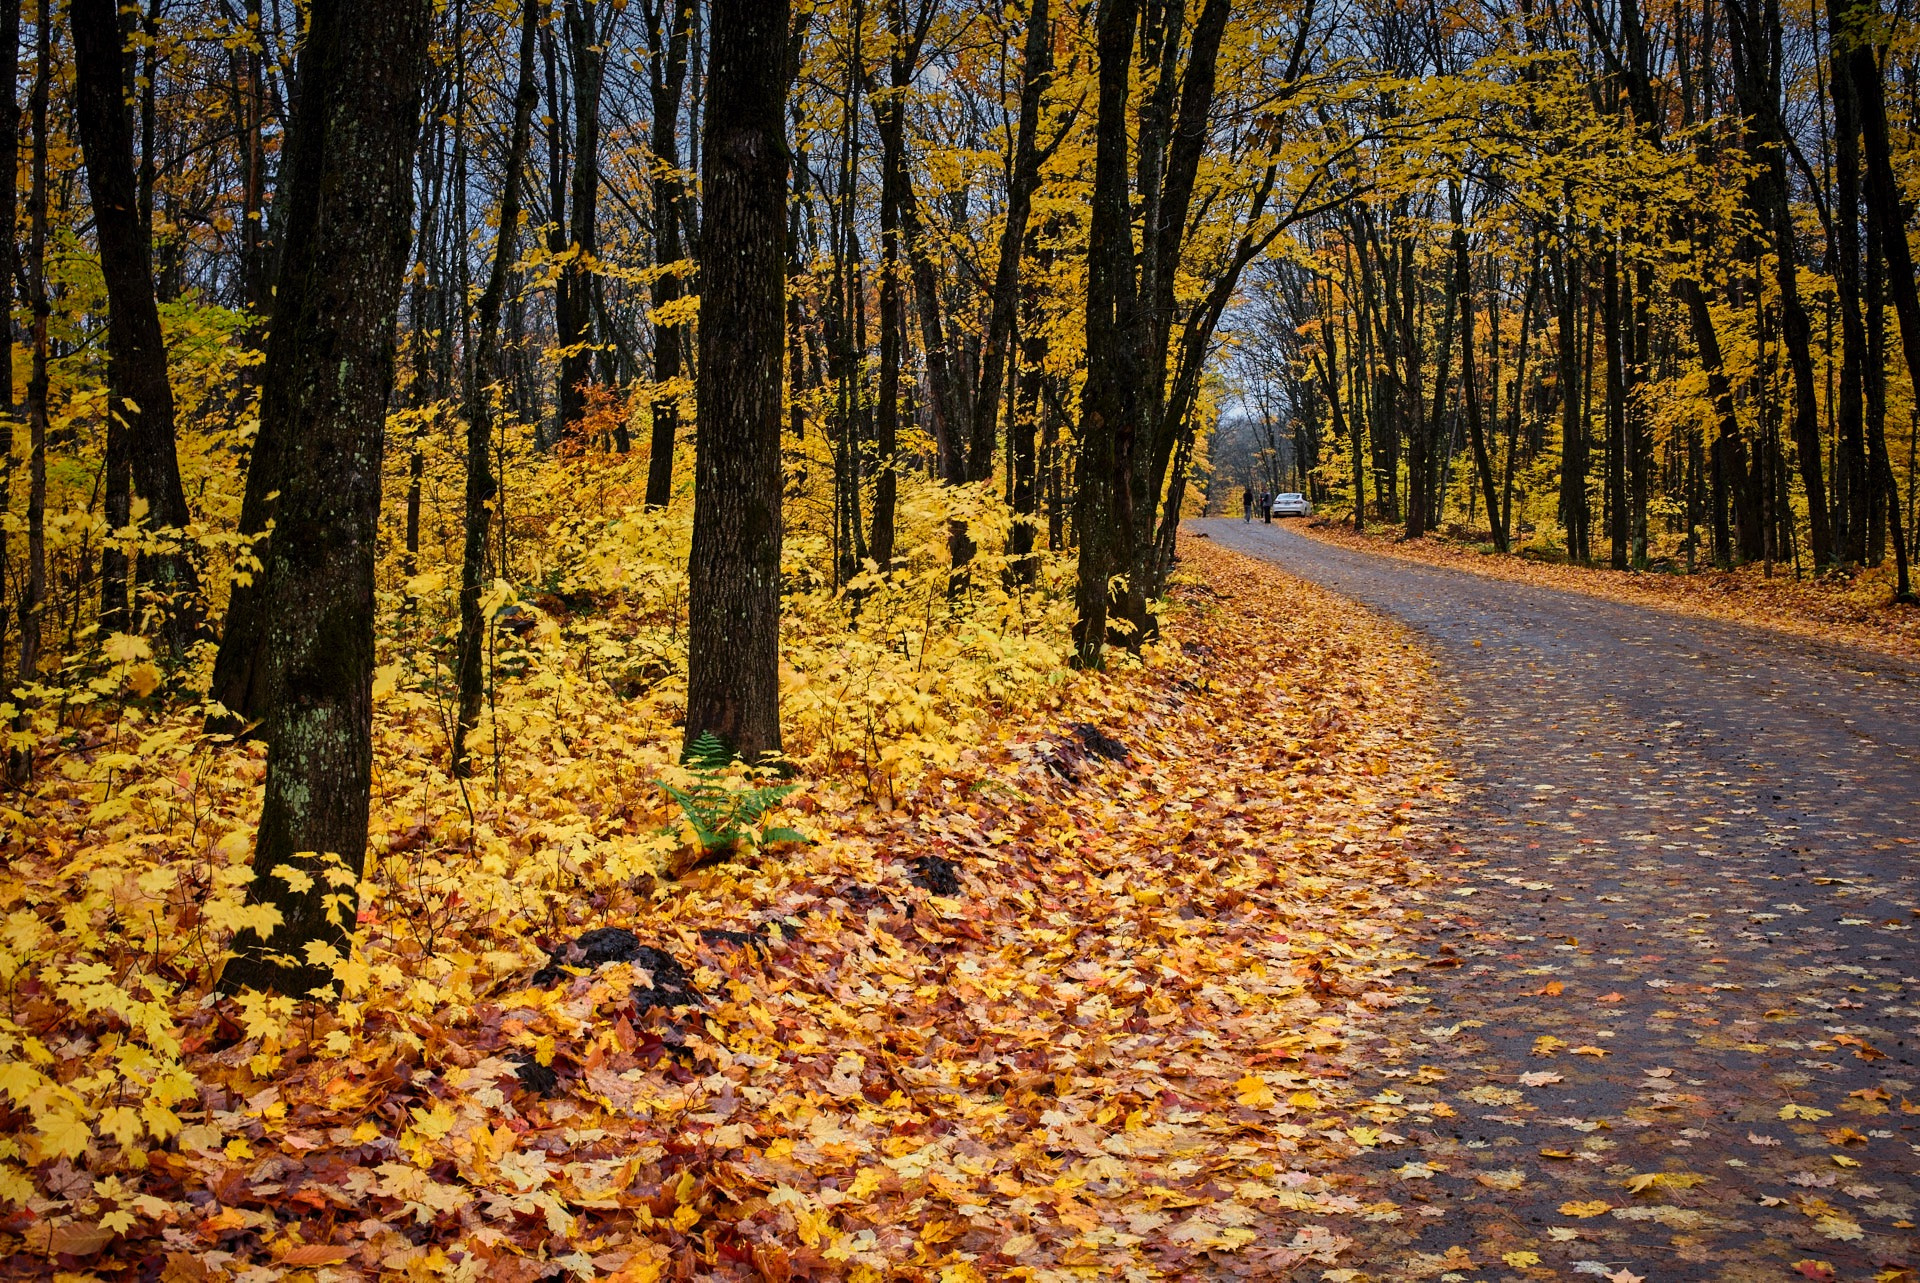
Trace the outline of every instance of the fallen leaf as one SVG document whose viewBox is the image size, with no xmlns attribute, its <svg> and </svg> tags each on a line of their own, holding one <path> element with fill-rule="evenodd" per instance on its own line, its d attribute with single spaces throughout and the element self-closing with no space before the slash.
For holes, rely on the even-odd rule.
<svg viewBox="0 0 1920 1283">
<path fill-rule="evenodd" d="M 1592 1200 L 1588 1201 L 1571 1201 L 1560 1204 L 1558 1210 L 1562 1214 L 1584 1219 L 1605 1215 L 1612 1210 L 1612 1205 L 1604 1200 Z"/>
</svg>

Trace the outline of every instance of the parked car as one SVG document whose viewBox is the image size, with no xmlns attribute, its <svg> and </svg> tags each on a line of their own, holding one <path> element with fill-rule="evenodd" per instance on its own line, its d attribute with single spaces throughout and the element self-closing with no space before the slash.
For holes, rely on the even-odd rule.
<svg viewBox="0 0 1920 1283">
<path fill-rule="evenodd" d="M 1284 493 L 1276 496 L 1272 502 L 1271 515 L 1276 518 L 1291 516 L 1309 517 L 1312 513 L 1311 502 L 1301 493 Z"/>
</svg>

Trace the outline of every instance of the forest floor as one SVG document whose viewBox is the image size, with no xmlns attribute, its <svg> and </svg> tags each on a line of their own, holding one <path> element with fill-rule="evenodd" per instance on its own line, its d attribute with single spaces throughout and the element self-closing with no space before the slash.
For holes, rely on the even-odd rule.
<svg viewBox="0 0 1920 1283">
<path fill-rule="evenodd" d="M 889 806 L 829 779 L 809 784 L 788 809 L 815 842 L 703 867 L 638 897 L 589 881 L 553 925 L 447 895 L 433 935 L 401 925 L 397 891 L 363 899 L 361 955 L 340 969 L 354 1001 L 324 1007 L 212 998 L 176 951 L 207 935 L 201 886 L 243 879 L 258 750 L 206 743 L 176 771 L 164 744 L 193 741 L 192 726 L 147 722 L 138 753 L 76 736 L 10 823 L 1 1087 L 11 1099 L 0 1160 L 0 1275 L 207 1283 L 281 1278 L 454 1280 L 863 1279 L 1310 1277 L 1339 1266 L 1362 1227 L 1412 1215 L 1404 1190 L 1343 1191 L 1343 1177 L 1442 1101 L 1357 1087 L 1358 1064 L 1398 1062 L 1378 1041 L 1380 1014 L 1400 1000 L 1431 873 L 1411 852 L 1453 785 L 1424 714 L 1431 670 L 1407 633 L 1371 612 L 1264 564 L 1191 540 L 1166 640 L 1103 676 L 1063 677 L 1063 698 L 1039 717 L 1014 719 Z M 522 846 L 509 821 L 553 809 L 526 762 L 527 793 L 489 827 Z M 480 897 L 489 854 L 465 871 L 448 855 L 451 884 Z M 390 840 L 388 855 L 432 838 L 423 822 Z M 169 810 L 201 774 L 228 782 Z M 573 966 L 538 970 L 537 939 Z M 605 795 L 599 823 L 618 823 L 624 802 Z M 108 800 L 91 773 L 114 768 Z"/>
<path fill-rule="evenodd" d="M 1435 534 L 1408 541 L 1386 526 L 1356 533 L 1347 520 L 1317 518 L 1295 524 L 1313 537 L 1343 546 L 1537 586 L 1592 594 L 1635 604 L 1758 625 L 1804 637 L 1865 647 L 1920 659 L 1920 607 L 1893 603 L 1894 569 L 1891 562 L 1847 577 L 1798 575 L 1791 564 L 1776 565 L 1770 575 L 1760 563 L 1729 570 L 1703 569 L 1690 575 L 1674 569 L 1628 571 L 1493 554 L 1491 545 Z"/>
<path fill-rule="evenodd" d="M 1603 1277 L 1611 1280 L 1914 1279 L 1920 1186 L 1920 861 L 1920 666 L 1861 650 L 1377 555 L 1283 527 L 1213 520 L 1189 528 L 1375 607 L 1418 633 L 1441 675 L 1442 750 L 1461 765 L 1464 793 L 1431 860 L 1446 881 L 1420 946 L 1441 968 L 1373 1025 L 1375 1058 L 1358 1058 L 1352 1088 L 1422 1113 L 1397 1126 L 1406 1143 L 1373 1148 L 1326 1177 L 1342 1196 L 1400 1202 L 1413 1214 L 1368 1225 L 1327 1280 Z"/>
</svg>

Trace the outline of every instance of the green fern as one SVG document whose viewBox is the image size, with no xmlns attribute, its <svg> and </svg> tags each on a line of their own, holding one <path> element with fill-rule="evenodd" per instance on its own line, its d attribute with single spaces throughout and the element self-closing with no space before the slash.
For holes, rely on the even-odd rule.
<svg viewBox="0 0 1920 1283">
<path fill-rule="evenodd" d="M 732 785 L 723 773 L 735 758 L 731 750 L 711 732 L 704 732 L 685 748 L 683 763 L 695 777 L 695 783 L 683 789 L 659 780 L 660 786 L 680 806 L 704 853 L 730 850 L 749 840 L 758 845 L 809 840 L 793 828 L 774 828 L 755 834 L 755 828 L 766 813 L 800 786 L 793 784 L 740 787 Z"/>
</svg>

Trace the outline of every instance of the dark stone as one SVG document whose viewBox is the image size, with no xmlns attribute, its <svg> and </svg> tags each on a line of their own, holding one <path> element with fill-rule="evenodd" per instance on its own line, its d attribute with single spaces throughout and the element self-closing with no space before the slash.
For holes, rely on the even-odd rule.
<svg viewBox="0 0 1920 1283">
<path fill-rule="evenodd" d="M 559 1076 L 552 1067 L 540 1065 L 529 1053 L 515 1052 L 506 1057 L 516 1063 L 515 1076 L 522 1086 L 544 1097 L 552 1097 L 559 1087 Z"/>
<path fill-rule="evenodd" d="M 916 858 L 911 862 L 914 871 L 910 876 L 910 881 L 934 894 L 945 896 L 959 895 L 961 888 L 956 864 L 936 853 Z"/>
<path fill-rule="evenodd" d="M 842 888 L 835 895 L 844 901 L 855 910 L 865 911 L 876 907 L 887 908 L 891 907 L 891 898 L 877 888 L 855 883 Z"/>
<path fill-rule="evenodd" d="M 668 953 L 641 943 L 631 930 L 617 927 L 601 927 L 584 932 L 579 938 L 551 952 L 549 965 L 533 974 L 530 983 L 547 988 L 567 978 L 563 966 L 589 968 L 625 961 L 652 975 L 651 988 L 636 986 L 634 993 L 636 1004 L 642 1007 L 697 1006 L 702 1001 L 684 967 Z"/>
<path fill-rule="evenodd" d="M 1121 761 L 1128 758 L 1129 752 L 1125 745 L 1109 736 L 1090 723 L 1075 723 L 1072 728 L 1088 753 L 1113 761 Z"/>
<path fill-rule="evenodd" d="M 704 943 L 715 946 L 726 946 L 747 951 L 750 956 L 756 956 L 764 960 L 771 958 L 770 950 L 765 940 L 765 928 L 761 927 L 748 931 L 713 928 L 703 928 L 698 933 Z"/>
</svg>

